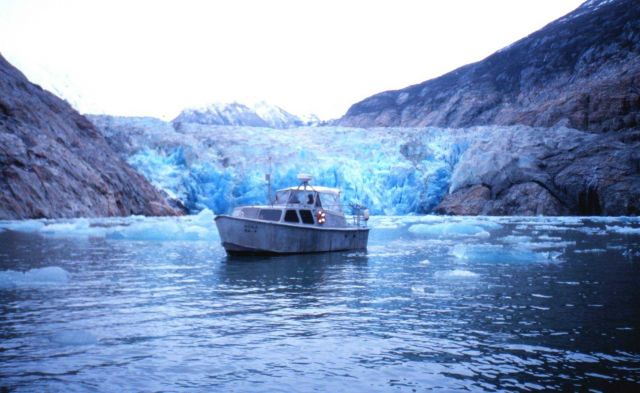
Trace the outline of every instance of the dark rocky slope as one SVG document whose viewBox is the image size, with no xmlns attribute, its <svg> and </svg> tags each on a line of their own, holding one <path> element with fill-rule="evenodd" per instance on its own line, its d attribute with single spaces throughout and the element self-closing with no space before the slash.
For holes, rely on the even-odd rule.
<svg viewBox="0 0 640 393">
<path fill-rule="evenodd" d="M 114 216 L 137 214 L 150 215 L 173 215 L 177 212 L 169 206 L 162 195 L 118 156 L 91 123 L 64 101 L 28 81 L 25 76 L 0 56 L 0 219 Z"/>
<path fill-rule="evenodd" d="M 353 105 L 338 123 L 347 126 L 367 127 L 380 126 L 417 126 L 466 127 L 474 125 L 514 125 L 551 126 L 562 125 L 577 129 L 600 132 L 634 128 L 640 126 L 640 3 L 636 0 L 593 0 L 587 2 L 571 13 L 523 39 L 477 63 L 468 65 L 437 78 L 399 90 L 380 93 Z"/>
<path fill-rule="evenodd" d="M 495 129 L 490 133 L 477 132 L 470 146 L 459 159 L 452 176 L 449 193 L 434 211 L 440 213 L 462 215 L 640 215 L 640 131 L 627 131 L 618 133 L 596 134 L 569 129 L 515 128 Z"/>
</svg>

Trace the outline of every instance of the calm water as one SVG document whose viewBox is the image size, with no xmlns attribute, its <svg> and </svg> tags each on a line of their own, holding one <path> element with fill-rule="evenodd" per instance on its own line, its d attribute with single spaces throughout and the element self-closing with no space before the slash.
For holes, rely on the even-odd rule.
<svg viewBox="0 0 640 393">
<path fill-rule="evenodd" d="M 563 389 L 568 390 L 639 391 L 640 382 L 640 221 L 636 219 L 515 218 L 473 219 L 421 217 L 373 218 L 369 251 L 269 258 L 228 259 L 206 215 L 178 219 L 130 219 L 0 223 L 0 317 L 0 389 L 12 391 L 284 391 L 399 391 L 450 390 L 494 391 Z"/>
</svg>

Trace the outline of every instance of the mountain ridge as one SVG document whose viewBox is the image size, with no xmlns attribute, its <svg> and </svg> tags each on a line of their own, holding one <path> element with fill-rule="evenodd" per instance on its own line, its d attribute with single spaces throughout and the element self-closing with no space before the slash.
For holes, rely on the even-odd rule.
<svg viewBox="0 0 640 393">
<path fill-rule="evenodd" d="M 616 131 L 640 126 L 640 92 L 635 86 L 640 86 L 640 4 L 632 0 L 587 1 L 572 12 L 478 62 L 466 65 L 443 75 L 402 89 L 379 93 L 354 104 L 336 124 L 346 126 L 364 127 L 385 126 L 411 126 L 466 127 L 478 125 L 497 125 L 564 126 L 595 132 Z"/>
<path fill-rule="evenodd" d="M 239 102 L 227 102 L 213 103 L 207 106 L 199 108 L 188 108 L 183 110 L 172 122 L 178 130 L 182 123 L 191 123 L 205 125 L 236 126 L 266 127 L 280 129 L 318 124 L 321 121 L 314 115 L 305 116 L 303 117 L 294 115 L 278 106 L 270 104 L 264 101 L 259 101 L 250 106 Z"/>
</svg>

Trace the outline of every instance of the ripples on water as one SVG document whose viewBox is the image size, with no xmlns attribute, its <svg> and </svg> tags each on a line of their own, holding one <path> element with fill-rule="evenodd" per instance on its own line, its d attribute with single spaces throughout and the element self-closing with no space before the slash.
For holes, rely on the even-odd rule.
<svg viewBox="0 0 640 393">
<path fill-rule="evenodd" d="M 368 251 L 283 257 L 228 259 L 207 214 L 179 219 L 124 219 L 0 223 L 0 349 L 0 387 L 22 391 L 148 391 L 218 390 L 225 391 L 407 391 L 431 389 L 458 390 L 638 390 L 640 386 L 640 228 L 638 219 L 374 217 Z"/>
</svg>

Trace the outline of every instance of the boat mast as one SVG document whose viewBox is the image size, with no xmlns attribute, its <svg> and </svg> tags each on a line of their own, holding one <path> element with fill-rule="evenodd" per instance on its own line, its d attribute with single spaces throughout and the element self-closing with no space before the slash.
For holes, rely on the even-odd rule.
<svg viewBox="0 0 640 393">
<path fill-rule="evenodd" d="M 267 180 L 268 184 L 268 200 L 270 205 L 273 206 L 273 200 L 271 196 L 272 192 L 271 191 L 271 165 L 272 159 L 273 158 L 269 157 L 269 166 L 268 170 L 269 172 L 265 174 L 265 180 Z"/>
</svg>

